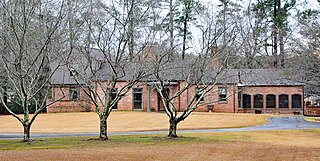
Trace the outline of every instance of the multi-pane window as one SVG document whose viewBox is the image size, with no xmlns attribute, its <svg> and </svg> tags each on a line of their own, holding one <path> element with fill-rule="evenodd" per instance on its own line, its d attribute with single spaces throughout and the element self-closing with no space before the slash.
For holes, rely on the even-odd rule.
<svg viewBox="0 0 320 161">
<path fill-rule="evenodd" d="M 142 104 L 143 96 L 143 89 L 141 88 L 133 88 L 133 109 L 141 109 L 143 108 Z"/>
<path fill-rule="evenodd" d="M 53 89 L 54 88 L 50 87 L 49 86 L 47 94 L 47 98 L 51 99 L 52 97 L 53 99 Z"/>
<path fill-rule="evenodd" d="M 219 102 L 223 102 L 227 101 L 227 88 L 225 87 L 220 87 L 218 88 L 219 96 Z"/>
<path fill-rule="evenodd" d="M 279 96 L 279 108 L 288 108 L 288 101 L 289 103 L 288 99 L 288 95 L 284 94 L 280 95 Z"/>
<path fill-rule="evenodd" d="M 109 94 L 108 101 L 112 101 L 111 102 L 117 97 L 117 88 L 108 88 L 107 91 Z M 118 104 L 116 104 L 111 108 L 114 109 L 118 109 Z"/>
<path fill-rule="evenodd" d="M 301 95 L 299 94 L 295 94 L 293 95 L 292 96 L 292 108 L 301 108 L 302 106 Z"/>
<path fill-rule="evenodd" d="M 204 101 L 204 97 L 201 97 L 204 91 L 204 89 L 202 88 L 196 88 L 196 98 L 197 102 L 200 98 L 200 102 L 203 102 Z"/>
<path fill-rule="evenodd" d="M 243 108 L 251 108 L 251 95 L 245 94 L 243 94 L 242 97 L 243 98 L 242 105 Z"/>
<path fill-rule="evenodd" d="M 272 94 L 268 94 L 266 97 L 267 104 L 267 108 L 276 108 L 276 96 Z"/>
<path fill-rule="evenodd" d="M 69 99 L 72 100 L 79 100 L 80 98 L 80 89 L 75 87 L 70 87 L 69 90 Z"/>
<path fill-rule="evenodd" d="M 254 95 L 254 108 L 263 108 L 263 95 L 259 94 L 255 94 L 257 95 Z"/>
</svg>

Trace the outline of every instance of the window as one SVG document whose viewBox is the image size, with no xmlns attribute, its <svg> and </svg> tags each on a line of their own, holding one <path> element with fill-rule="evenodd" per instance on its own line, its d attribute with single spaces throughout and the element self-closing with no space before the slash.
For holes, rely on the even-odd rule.
<svg viewBox="0 0 320 161">
<path fill-rule="evenodd" d="M 142 104 L 143 90 L 142 88 L 133 88 L 133 109 L 139 109 L 139 110 L 143 108 Z"/>
<path fill-rule="evenodd" d="M 251 108 L 251 95 L 245 94 L 243 94 L 243 98 L 242 107 L 245 108 Z"/>
<path fill-rule="evenodd" d="M 200 102 L 203 102 L 204 101 L 204 97 L 201 98 L 202 93 L 203 95 L 204 88 L 196 88 L 196 98 L 197 102 L 200 98 Z"/>
<path fill-rule="evenodd" d="M 276 108 L 276 96 L 272 94 L 268 94 L 266 97 L 267 108 Z"/>
<path fill-rule="evenodd" d="M 284 94 L 280 95 L 279 96 L 279 108 L 288 108 L 288 95 Z"/>
<path fill-rule="evenodd" d="M 219 96 L 219 102 L 223 102 L 227 101 L 227 91 L 226 87 L 220 87 L 218 88 Z"/>
<path fill-rule="evenodd" d="M 51 99 L 52 97 L 53 99 L 53 88 L 51 87 L 48 88 L 47 98 Z"/>
<path fill-rule="evenodd" d="M 299 94 L 295 94 L 293 95 L 292 96 L 292 108 L 301 108 L 302 106 L 301 95 Z"/>
<path fill-rule="evenodd" d="M 263 95 L 259 94 L 255 95 L 254 96 L 254 108 L 263 108 Z"/>
<path fill-rule="evenodd" d="M 70 72 L 70 76 L 76 76 L 80 73 L 78 73 L 79 69 L 79 64 L 71 64 L 69 68 Z"/>
<path fill-rule="evenodd" d="M 107 91 L 109 95 L 108 100 L 109 101 L 113 102 L 112 101 L 117 97 L 117 88 L 108 88 Z M 112 109 L 118 109 L 118 103 L 117 105 L 118 101 L 115 106 L 112 107 Z"/>
<path fill-rule="evenodd" d="M 72 100 L 79 100 L 80 96 L 80 89 L 75 87 L 70 87 L 69 90 L 69 99 Z"/>
</svg>

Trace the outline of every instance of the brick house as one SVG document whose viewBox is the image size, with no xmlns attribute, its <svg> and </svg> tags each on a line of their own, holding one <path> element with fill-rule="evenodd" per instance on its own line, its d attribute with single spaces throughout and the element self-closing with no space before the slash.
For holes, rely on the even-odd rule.
<svg viewBox="0 0 320 161">
<path fill-rule="evenodd" d="M 208 96 L 203 99 L 196 111 L 208 111 L 212 109 L 213 112 L 225 112 L 232 113 L 261 111 L 263 113 L 290 113 L 303 110 L 304 88 L 304 84 L 297 81 L 293 81 L 285 70 L 273 69 L 225 69 L 222 73 L 214 87 L 210 92 Z M 68 66 L 61 66 L 53 76 L 51 81 L 52 95 L 47 101 L 49 103 L 54 100 L 58 101 L 47 107 L 47 112 L 66 112 L 89 111 L 95 107 L 86 98 L 84 92 L 78 84 L 82 84 L 75 81 L 74 77 L 73 68 L 77 68 L 76 63 Z M 117 107 L 113 110 L 129 110 L 152 111 L 165 111 L 154 85 L 155 82 L 147 78 L 142 80 L 138 83 L 119 101 Z M 190 88 L 173 101 L 174 105 L 180 110 L 184 109 L 194 95 L 198 93 L 198 88 L 195 86 Z M 184 83 L 174 71 L 171 75 L 173 81 L 167 84 L 165 90 L 169 95 L 183 87 Z M 108 73 L 108 68 L 107 70 L 98 56 L 94 67 L 99 71 L 96 73 Z M 119 88 L 125 84 L 126 80 L 125 78 L 117 82 L 116 88 L 112 90 L 116 93 Z M 102 76 L 95 81 L 103 82 L 108 79 Z M 101 86 L 95 90 L 101 91 Z"/>
</svg>

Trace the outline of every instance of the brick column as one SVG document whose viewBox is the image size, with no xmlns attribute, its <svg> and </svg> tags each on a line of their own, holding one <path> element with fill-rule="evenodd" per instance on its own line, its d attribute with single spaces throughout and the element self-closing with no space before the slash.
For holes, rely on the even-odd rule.
<svg viewBox="0 0 320 161">
<path fill-rule="evenodd" d="M 279 112 L 279 95 L 276 95 L 275 102 L 276 100 L 276 109 L 275 110 Z"/>
<path fill-rule="evenodd" d="M 148 86 L 147 84 L 147 112 L 150 112 L 150 96 L 151 86 Z"/>
<path fill-rule="evenodd" d="M 288 96 L 288 104 L 289 108 L 288 106 L 290 112 L 291 110 L 292 112 L 292 95 L 290 93 Z"/>
<path fill-rule="evenodd" d="M 263 95 L 263 110 L 265 114 L 266 112 L 266 105 L 267 107 L 266 95 Z"/>
<path fill-rule="evenodd" d="M 253 112 L 254 108 L 254 95 L 250 95 L 251 97 L 251 109 Z"/>
</svg>

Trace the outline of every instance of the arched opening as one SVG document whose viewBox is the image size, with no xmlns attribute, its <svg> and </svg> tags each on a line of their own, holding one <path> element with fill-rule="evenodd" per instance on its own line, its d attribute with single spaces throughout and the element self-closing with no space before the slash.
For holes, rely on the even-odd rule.
<svg viewBox="0 0 320 161">
<path fill-rule="evenodd" d="M 292 108 L 302 108 L 302 103 L 301 98 L 302 98 L 300 94 L 296 94 L 292 95 Z"/>
<path fill-rule="evenodd" d="M 276 108 L 276 96 L 272 94 L 268 94 L 266 97 L 266 102 L 267 108 Z"/>
<path fill-rule="evenodd" d="M 245 94 L 243 94 L 243 100 L 242 104 L 243 106 L 241 107 L 246 108 L 251 108 L 251 95 Z"/>
<path fill-rule="evenodd" d="M 263 95 L 259 94 L 255 94 L 257 95 L 254 95 L 254 108 L 263 108 Z"/>
<path fill-rule="evenodd" d="M 288 95 L 286 94 L 283 94 L 279 95 L 279 108 L 288 108 L 289 107 L 288 102 L 289 102 L 288 99 Z"/>
</svg>

